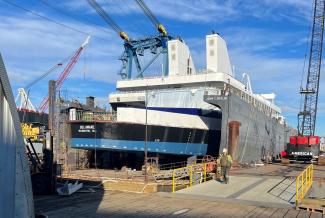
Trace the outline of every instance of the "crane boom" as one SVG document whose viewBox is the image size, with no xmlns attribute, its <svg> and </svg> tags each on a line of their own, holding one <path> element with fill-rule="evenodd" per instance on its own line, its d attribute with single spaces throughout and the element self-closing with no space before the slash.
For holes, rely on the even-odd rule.
<svg viewBox="0 0 325 218">
<path fill-rule="evenodd" d="M 315 134 L 315 129 L 317 110 L 318 99 L 319 89 L 320 73 L 322 57 L 323 38 L 324 26 L 325 0 L 315 0 L 314 4 L 314 8 L 312 32 L 311 41 L 307 80 L 305 89 L 301 88 L 300 92 L 304 97 L 304 102 L 303 109 L 298 115 L 298 129 L 299 135 L 307 136 L 311 136 Z"/>
<path fill-rule="evenodd" d="M 52 67 L 46 72 L 42 75 L 31 82 L 24 87 L 25 90 L 28 90 L 29 89 L 35 84 L 39 81 L 41 80 L 53 72 L 53 71 L 62 66 L 64 61 L 62 61 L 56 64 Z"/>
<path fill-rule="evenodd" d="M 60 75 L 57 81 L 56 80 L 56 85 L 57 89 L 60 89 L 63 83 L 66 79 L 77 62 L 80 56 L 82 51 L 89 42 L 90 38 L 90 36 L 88 36 L 81 46 L 78 49 L 71 58 L 69 62 L 63 71 Z M 47 109 L 49 100 L 48 96 L 45 98 L 44 98 L 40 105 L 39 110 L 40 112 L 44 112 Z"/>
<path fill-rule="evenodd" d="M 36 111 L 34 106 L 30 100 L 29 97 L 29 91 L 31 87 L 39 81 L 44 78 L 58 68 L 62 66 L 63 61 L 58 63 L 52 67 L 45 73 L 31 82 L 23 88 L 20 88 L 19 87 L 17 96 L 15 100 L 17 108 L 20 110 L 24 110 Z M 26 91 L 27 89 L 27 93 Z"/>
<path fill-rule="evenodd" d="M 151 21 L 157 29 L 163 36 L 167 36 L 168 34 L 166 29 L 163 24 L 161 24 L 152 12 L 147 6 L 144 2 L 143 0 L 135 0 L 135 1 L 138 5 L 143 11 Z"/>
<path fill-rule="evenodd" d="M 126 32 L 123 31 L 114 21 L 105 11 L 95 0 L 87 0 L 88 2 L 92 7 L 92 8 L 96 10 L 96 11 L 104 20 L 121 38 L 126 41 L 129 41 L 129 38 Z"/>
</svg>

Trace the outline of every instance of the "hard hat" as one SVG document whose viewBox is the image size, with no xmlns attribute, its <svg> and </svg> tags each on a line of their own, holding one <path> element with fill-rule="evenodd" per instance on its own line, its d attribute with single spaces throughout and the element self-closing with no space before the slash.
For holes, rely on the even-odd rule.
<svg viewBox="0 0 325 218">
<path fill-rule="evenodd" d="M 227 149 L 225 148 L 223 148 L 223 153 L 227 153 Z"/>
</svg>

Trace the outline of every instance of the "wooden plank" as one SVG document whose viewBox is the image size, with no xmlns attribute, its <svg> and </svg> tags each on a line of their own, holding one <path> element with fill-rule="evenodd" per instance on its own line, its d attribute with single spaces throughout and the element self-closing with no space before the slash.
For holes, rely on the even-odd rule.
<svg viewBox="0 0 325 218">
<path fill-rule="evenodd" d="M 312 212 L 310 216 L 310 218 L 321 218 L 324 216 L 320 213 L 318 213 Z"/>
<path fill-rule="evenodd" d="M 288 218 L 293 218 L 297 217 L 297 216 L 299 213 L 299 211 L 294 209 L 290 209 L 286 215 L 283 217 Z"/>
<path fill-rule="evenodd" d="M 245 216 L 246 217 L 247 217 L 254 218 L 252 217 L 260 218 L 263 213 L 265 209 L 266 208 L 256 207 L 256 209 L 255 209 Z"/>
<path fill-rule="evenodd" d="M 300 210 L 298 215 L 297 218 L 303 218 L 310 217 L 310 215 L 311 213 L 307 211 L 301 210 Z"/>
<path fill-rule="evenodd" d="M 264 208 L 263 213 L 261 213 L 260 217 L 270 217 L 274 214 L 275 210 L 276 212 L 278 208 Z"/>
<path fill-rule="evenodd" d="M 281 218 L 283 217 L 288 213 L 289 209 L 283 208 L 279 208 L 269 217 L 276 218 Z"/>
</svg>

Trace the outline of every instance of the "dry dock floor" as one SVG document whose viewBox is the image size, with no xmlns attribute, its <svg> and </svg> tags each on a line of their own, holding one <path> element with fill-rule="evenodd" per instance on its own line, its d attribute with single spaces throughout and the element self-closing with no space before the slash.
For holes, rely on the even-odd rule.
<svg viewBox="0 0 325 218">
<path fill-rule="evenodd" d="M 159 193 L 151 194 L 141 194 L 113 191 L 101 191 L 94 193 L 77 193 L 69 197 L 49 196 L 39 197 L 35 199 L 35 204 L 37 212 L 43 212 L 51 218 L 90 217 L 137 217 L 141 218 L 152 217 L 218 217 L 222 218 L 231 217 L 310 217 L 322 217 L 322 214 L 294 210 L 296 209 L 288 208 L 266 207 L 249 205 L 232 202 L 227 202 L 206 200 L 186 198 L 171 194 L 163 195 Z"/>
<path fill-rule="evenodd" d="M 292 204 L 294 197 L 294 177 L 306 167 L 306 165 L 296 165 L 286 166 L 279 164 L 273 164 L 262 167 L 233 169 L 231 173 L 230 184 L 225 185 L 213 180 L 173 193 L 163 193 L 161 192 L 148 194 L 146 193 L 140 194 L 136 193 L 104 190 L 97 190 L 93 193 L 76 193 L 70 196 L 65 197 L 59 196 L 41 196 L 35 197 L 35 207 L 37 212 L 46 214 L 51 218 L 86 217 L 194 217 L 219 217 L 223 218 L 228 217 L 325 217 L 323 214 L 294 210 Z M 324 180 L 325 176 L 325 166 L 315 166 L 315 179 L 320 180 Z"/>
</svg>

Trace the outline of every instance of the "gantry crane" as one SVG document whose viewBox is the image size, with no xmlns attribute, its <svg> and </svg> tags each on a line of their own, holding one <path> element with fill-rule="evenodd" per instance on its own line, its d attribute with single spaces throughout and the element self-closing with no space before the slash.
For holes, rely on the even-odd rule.
<svg viewBox="0 0 325 218">
<path fill-rule="evenodd" d="M 303 95 L 304 102 L 302 110 L 298 115 L 298 136 L 294 136 L 290 138 L 290 143 L 287 147 L 287 155 L 292 159 L 311 159 L 318 156 L 319 150 L 320 138 L 315 135 L 315 130 L 317 114 L 317 109 L 319 90 L 319 86 L 323 44 L 324 24 L 325 4 L 325 0 L 314 0 L 313 11 L 313 20 L 311 38 L 311 43 L 309 57 L 309 61 L 306 84 L 305 88 L 300 87 L 300 94 Z"/>
<path fill-rule="evenodd" d="M 111 28 L 124 40 L 124 51 L 119 59 L 122 61 L 122 66 L 118 74 L 121 75 L 122 79 L 130 79 L 132 76 L 133 60 L 137 73 L 136 77 L 142 77 L 146 69 L 162 54 L 163 58 L 163 75 L 166 76 L 168 75 L 168 56 L 167 41 L 173 38 L 167 33 L 167 31 L 165 28 L 157 19 L 145 4 L 143 1 L 135 1 L 141 8 L 144 12 L 154 24 L 160 34 L 156 36 L 142 38 L 140 39 L 132 39 L 128 36 L 126 32 L 121 29 L 114 21 L 96 1 L 97 0 L 87 0 L 88 2 Z M 154 56 L 143 66 L 140 65 L 139 56 L 144 56 L 145 50 L 149 50 Z"/>
<path fill-rule="evenodd" d="M 83 50 L 89 42 L 90 38 L 90 36 L 88 36 L 84 42 L 82 44 L 77 50 L 71 58 L 69 62 L 66 66 L 64 70 L 63 70 L 55 84 L 56 85 L 56 89 L 60 89 L 63 83 L 66 79 L 77 62 Z M 44 98 L 39 107 L 39 112 L 43 112 L 47 109 L 49 101 L 49 97 L 48 96 Z"/>
</svg>

